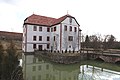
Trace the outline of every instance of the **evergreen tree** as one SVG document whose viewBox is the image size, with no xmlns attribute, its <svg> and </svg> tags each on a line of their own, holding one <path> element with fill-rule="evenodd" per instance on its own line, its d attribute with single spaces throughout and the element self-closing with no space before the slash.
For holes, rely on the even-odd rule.
<svg viewBox="0 0 120 80">
<path fill-rule="evenodd" d="M 88 48 L 89 48 L 90 44 L 89 36 L 87 35 L 86 34 L 85 43 L 85 47 Z"/>
</svg>

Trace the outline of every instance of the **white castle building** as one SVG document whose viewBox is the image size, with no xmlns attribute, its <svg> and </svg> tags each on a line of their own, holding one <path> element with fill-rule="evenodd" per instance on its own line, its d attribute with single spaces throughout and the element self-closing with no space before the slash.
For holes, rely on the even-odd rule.
<svg viewBox="0 0 120 80">
<path fill-rule="evenodd" d="M 73 16 L 69 15 L 68 14 L 59 18 L 58 19 L 44 16 L 36 15 L 37 14 L 32 14 L 32 15 L 28 17 L 24 20 L 23 29 L 23 44 L 22 48 L 24 52 L 34 52 L 34 50 L 44 50 L 61 51 L 59 52 L 67 50 L 68 51 L 74 51 L 72 50 L 76 51 L 80 50 L 81 46 L 80 41 L 81 38 L 80 37 L 81 31 L 80 26 L 76 19 Z"/>
</svg>

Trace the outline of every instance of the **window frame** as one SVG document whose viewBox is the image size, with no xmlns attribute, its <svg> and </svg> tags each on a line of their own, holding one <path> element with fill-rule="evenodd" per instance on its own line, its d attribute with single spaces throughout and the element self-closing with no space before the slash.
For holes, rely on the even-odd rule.
<svg viewBox="0 0 120 80">
<path fill-rule="evenodd" d="M 74 32 L 77 32 L 77 28 L 75 26 L 74 28 Z"/>
<path fill-rule="evenodd" d="M 73 41 L 73 36 L 68 36 L 68 41 Z"/>
<path fill-rule="evenodd" d="M 53 40 L 55 41 L 55 35 Z"/>
<path fill-rule="evenodd" d="M 39 31 L 42 31 L 42 27 L 39 27 Z"/>
<path fill-rule="evenodd" d="M 37 47 L 37 45 L 35 44 L 33 44 L 33 49 L 36 49 Z"/>
<path fill-rule="evenodd" d="M 54 31 L 56 31 L 56 25 L 54 28 Z"/>
<path fill-rule="evenodd" d="M 47 41 L 50 41 L 50 37 L 48 35 L 47 37 Z"/>
<path fill-rule="evenodd" d="M 33 31 L 37 31 L 37 26 L 35 24 L 33 27 Z"/>
<path fill-rule="evenodd" d="M 67 25 L 64 25 L 64 31 L 67 31 Z"/>
<path fill-rule="evenodd" d="M 72 26 L 70 26 L 70 31 L 72 31 Z"/>
<path fill-rule="evenodd" d="M 33 36 L 33 41 L 37 41 L 37 36 Z"/>
<path fill-rule="evenodd" d="M 42 36 L 39 36 L 39 41 L 42 41 Z"/>
<path fill-rule="evenodd" d="M 47 49 L 50 49 L 50 44 L 47 44 Z"/>
<path fill-rule="evenodd" d="M 47 32 L 50 32 L 50 28 L 48 26 L 47 28 Z"/>
</svg>

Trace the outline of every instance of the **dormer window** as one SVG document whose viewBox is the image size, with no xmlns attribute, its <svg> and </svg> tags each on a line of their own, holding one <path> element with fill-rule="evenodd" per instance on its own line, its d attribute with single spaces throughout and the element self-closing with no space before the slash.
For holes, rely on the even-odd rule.
<svg viewBox="0 0 120 80">
<path fill-rule="evenodd" d="M 69 22 L 72 23 L 72 18 L 69 18 Z"/>
</svg>

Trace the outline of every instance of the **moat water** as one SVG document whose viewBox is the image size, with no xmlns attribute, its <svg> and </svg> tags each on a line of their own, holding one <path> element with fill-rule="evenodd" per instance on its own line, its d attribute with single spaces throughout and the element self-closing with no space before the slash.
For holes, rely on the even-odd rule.
<svg viewBox="0 0 120 80">
<path fill-rule="evenodd" d="M 106 63 L 102 61 L 98 60 L 96 61 L 90 60 L 82 61 L 78 63 L 72 64 L 66 64 L 68 65 L 55 63 L 48 61 L 50 60 L 44 59 L 42 58 L 37 56 L 37 57 L 33 55 L 26 55 L 25 57 L 24 55 L 23 62 L 23 66 L 24 80 L 120 80 L 120 65 L 119 63 L 117 64 Z"/>
</svg>

